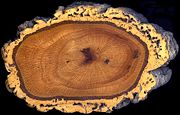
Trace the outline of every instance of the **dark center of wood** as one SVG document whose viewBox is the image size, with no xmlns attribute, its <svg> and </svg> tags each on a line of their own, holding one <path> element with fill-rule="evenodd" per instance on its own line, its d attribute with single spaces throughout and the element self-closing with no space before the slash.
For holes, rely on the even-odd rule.
<svg viewBox="0 0 180 115">
<path fill-rule="evenodd" d="M 88 64 L 93 62 L 91 61 L 94 61 L 96 59 L 95 54 L 94 56 L 90 48 L 85 48 L 80 51 L 83 53 L 83 54 L 85 58 L 85 61 L 84 59 L 83 64 Z"/>
</svg>

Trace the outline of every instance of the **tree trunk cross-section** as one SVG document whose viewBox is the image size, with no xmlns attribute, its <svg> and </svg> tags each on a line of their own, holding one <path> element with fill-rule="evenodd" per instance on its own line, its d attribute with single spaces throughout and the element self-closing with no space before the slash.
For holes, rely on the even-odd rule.
<svg viewBox="0 0 180 115">
<path fill-rule="evenodd" d="M 160 87 L 168 82 L 171 76 L 172 72 L 167 66 L 170 60 L 174 59 L 179 50 L 179 48 L 171 32 L 166 31 L 157 25 L 149 23 L 146 18 L 131 9 L 122 7 L 113 8 L 106 4 L 96 4 L 88 2 L 76 2 L 66 7 L 60 6 L 52 18 L 37 17 L 30 21 L 27 21 L 19 26 L 18 37 L 16 40 L 7 42 L 1 49 L 6 69 L 9 73 L 6 82 L 6 86 L 9 91 L 14 93 L 18 97 L 25 100 L 30 107 L 36 107 L 37 110 L 45 112 L 54 109 L 68 113 L 76 112 L 87 113 L 91 113 L 92 111 L 101 112 L 110 112 L 125 106 L 131 102 L 136 103 L 147 98 L 148 92 Z"/>
<path fill-rule="evenodd" d="M 125 92 L 128 92 L 135 84 L 136 86 L 142 71 L 147 63 L 148 53 L 146 44 L 144 43 L 138 38 L 129 33 L 126 32 L 122 29 L 118 28 L 114 25 L 106 22 L 105 23 L 97 22 L 92 23 L 88 22 L 77 22 L 67 21 L 39 30 L 35 33 L 26 36 L 24 41 L 16 48 L 14 55 L 14 60 L 18 68 L 21 81 L 21 86 L 26 93 L 31 97 L 41 99 L 46 98 L 55 98 L 53 97 L 68 99 L 81 99 L 92 98 L 90 99 L 99 98 L 111 98 L 115 96 L 120 95 Z"/>
</svg>

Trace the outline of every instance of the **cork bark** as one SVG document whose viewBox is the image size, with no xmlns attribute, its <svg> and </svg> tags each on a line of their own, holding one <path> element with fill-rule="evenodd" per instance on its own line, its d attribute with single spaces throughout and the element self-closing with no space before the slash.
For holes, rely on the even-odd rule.
<svg viewBox="0 0 180 115">
<path fill-rule="evenodd" d="M 150 91 L 159 87 L 167 83 L 171 76 L 171 70 L 167 66 L 170 60 L 174 59 L 178 51 L 178 46 L 172 34 L 164 30 L 157 25 L 148 23 L 147 19 L 141 15 L 130 9 L 121 7 L 113 8 L 106 4 L 100 4 L 76 2 L 65 8 L 60 6 L 52 18 L 48 18 L 38 17 L 19 26 L 18 37 L 15 41 L 10 41 L 3 46 L 2 50 L 2 54 L 5 64 L 6 69 L 10 73 L 7 78 L 6 84 L 9 91 L 14 93 L 18 97 L 25 100 L 31 108 L 36 106 L 37 110 L 45 112 L 54 108 L 63 112 L 72 112 L 91 113 L 92 111 L 101 112 L 110 112 L 114 109 L 118 109 L 125 106 L 131 102 L 135 103 L 145 99 Z"/>
</svg>

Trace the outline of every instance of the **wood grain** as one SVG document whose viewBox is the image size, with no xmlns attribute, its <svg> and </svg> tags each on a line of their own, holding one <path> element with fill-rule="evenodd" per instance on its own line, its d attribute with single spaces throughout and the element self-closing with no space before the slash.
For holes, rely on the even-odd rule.
<svg viewBox="0 0 180 115">
<path fill-rule="evenodd" d="M 147 62 L 148 56 L 147 48 L 144 42 L 143 42 L 138 38 L 120 28 L 118 28 L 114 25 L 110 23 L 94 22 L 95 23 L 85 22 L 78 22 L 69 21 L 61 23 L 55 25 L 38 30 L 37 32 L 26 36 L 24 41 L 17 47 L 13 57 L 19 70 L 19 73 L 21 81 L 21 86 L 29 95 L 34 98 L 46 98 L 46 99 L 55 97 L 62 98 L 60 97 L 71 99 L 102 98 L 111 98 L 115 96 L 120 95 L 124 92 L 128 92 L 135 85 L 136 85 Z"/>
</svg>

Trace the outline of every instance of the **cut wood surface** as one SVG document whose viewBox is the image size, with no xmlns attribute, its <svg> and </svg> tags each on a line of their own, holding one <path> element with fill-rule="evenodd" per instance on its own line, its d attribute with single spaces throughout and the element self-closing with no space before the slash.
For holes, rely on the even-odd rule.
<svg viewBox="0 0 180 115">
<path fill-rule="evenodd" d="M 4 60 L 6 69 L 9 73 L 6 82 L 7 89 L 18 97 L 25 100 L 30 107 L 36 107 L 37 110 L 45 112 L 54 109 L 68 113 L 77 112 L 86 113 L 90 113 L 94 111 L 99 112 L 109 112 L 121 108 L 127 105 L 131 102 L 136 103 L 147 98 L 148 92 L 160 87 L 168 82 L 171 77 L 172 71 L 167 66 L 170 61 L 175 58 L 179 48 L 171 32 L 167 32 L 157 25 L 149 23 L 146 18 L 131 9 L 122 7 L 113 8 L 106 4 L 97 4 L 86 2 L 76 2 L 66 7 L 60 6 L 52 18 L 47 18 L 37 17 L 31 21 L 27 21 L 19 26 L 18 36 L 16 40 L 10 41 L 3 46 L 2 50 L 2 56 Z"/>
<path fill-rule="evenodd" d="M 59 24 L 54 26 L 37 31 L 37 32 L 27 36 L 23 42 L 16 48 L 16 52 L 14 54 L 14 59 L 18 67 L 21 80 L 24 89 L 30 94 L 34 96 L 41 97 L 62 97 L 77 98 L 81 97 L 86 98 L 86 96 L 93 98 L 97 98 L 102 96 L 109 97 L 119 95 L 123 92 L 126 92 L 135 85 L 136 85 L 143 70 L 147 62 L 147 46 L 141 41 L 136 37 L 110 24 L 93 23 L 66 22 L 66 23 Z"/>
</svg>

